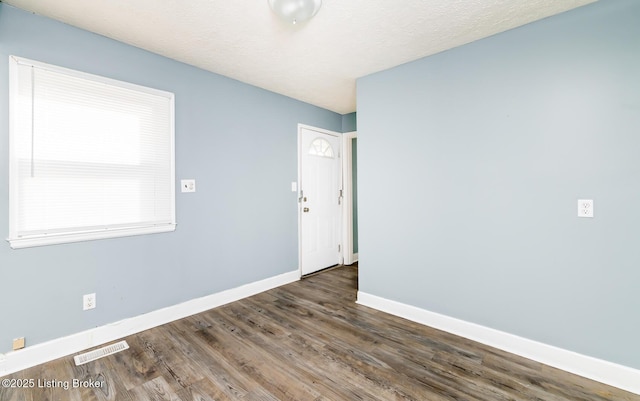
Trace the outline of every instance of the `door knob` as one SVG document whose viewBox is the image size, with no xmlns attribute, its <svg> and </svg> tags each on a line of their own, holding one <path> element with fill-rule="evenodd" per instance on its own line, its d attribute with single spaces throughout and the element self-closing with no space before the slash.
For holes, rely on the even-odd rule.
<svg viewBox="0 0 640 401">
<path fill-rule="evenodd" d="M 304 207 L 303 210 L 304 213 L 309 212 L 309 208 L 308 207 Z"/>
</svg>

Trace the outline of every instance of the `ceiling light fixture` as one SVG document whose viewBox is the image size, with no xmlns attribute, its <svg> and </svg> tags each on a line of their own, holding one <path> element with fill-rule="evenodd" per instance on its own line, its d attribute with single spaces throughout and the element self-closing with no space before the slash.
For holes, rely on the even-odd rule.
<svg viewBox="0 0 640 401">
<path fill-rule="evenodd" d="M 323 0 L 268 0 L 270 6 L 274 13 L 284 20 L 290 23 L 295 24 L 304 22 L 312 18 L 318 11 Z"/>
</svg>

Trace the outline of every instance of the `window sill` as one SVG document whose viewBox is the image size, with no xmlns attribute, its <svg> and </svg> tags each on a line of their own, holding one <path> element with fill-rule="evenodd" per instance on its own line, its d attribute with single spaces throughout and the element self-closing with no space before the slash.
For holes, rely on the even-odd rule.
<svg viewBox="0 0 640 401">
<path fill-rule="evenodd" d="M 144 227 L 130 228 L 108 229 L 97 231 L 66 234 L 43 235 L 17 238 L 9 238 L 7 239 L 12 249 L 18 249 L 41 246 L 88 241 L 102 239 L 114 238 L 141 235 L 175 231 L 176 224 L 165 224 L 167 225 Z"/>
</svg>

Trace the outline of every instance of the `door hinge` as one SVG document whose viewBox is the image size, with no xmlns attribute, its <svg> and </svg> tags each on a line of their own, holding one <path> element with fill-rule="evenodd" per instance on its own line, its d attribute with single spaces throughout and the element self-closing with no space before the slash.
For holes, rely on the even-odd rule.
<svg viewBox="0 0 640 401">
<path fill-rule="evenodd" d="M 339 191 L 338 201 L 338 205 L 339 205 L 343 204 L 341 203 L 343 198 L 343 191 L 341 188 Z"/>
<path fill-rule="evenodd" d="M 338 252 L 341 252 L 341 244 L 338 244 Z"/>
</svg>

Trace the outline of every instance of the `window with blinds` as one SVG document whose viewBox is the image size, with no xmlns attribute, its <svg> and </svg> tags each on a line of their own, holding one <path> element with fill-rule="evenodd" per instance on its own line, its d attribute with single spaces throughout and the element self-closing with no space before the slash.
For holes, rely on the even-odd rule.
<svg viewBox="0 0 640 401">
<path fill-rule="evenodd" d="M 175 229 L 174 144 L 174 94 L 12 56 L 10 56 L 10 212 L 9 243 L 15 248 L 171 231 Z"/>
</svg>

